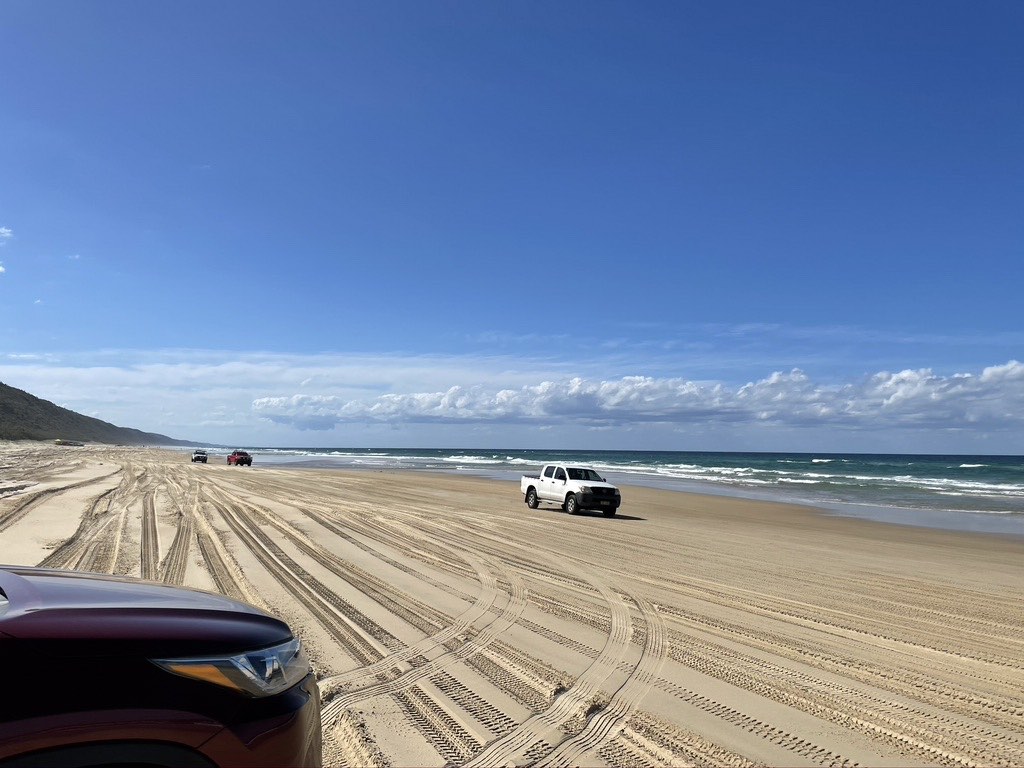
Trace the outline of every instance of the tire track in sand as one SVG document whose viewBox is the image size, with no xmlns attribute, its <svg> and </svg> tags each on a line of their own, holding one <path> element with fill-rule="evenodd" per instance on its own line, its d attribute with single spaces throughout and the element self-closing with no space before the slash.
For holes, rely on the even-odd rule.
<svg viewBox="0 0 1024 768">
<path fill-rule="evenodd" d="M 319 682 L 322 696 L 326 699 L 340 686 L 374 678 L 378 675 L 388 671 L 398 663 L 423 654 L 438 646 L 442 646 L 453 638 L 465 632 L 479 619 L 489 612 L 497 599 L 499 593 L 497 579 L 492 571 L 478 557 L 471 560 L 476 567 L 481 589 L 473 606 L 458 617 L 446 628 L 390 654 L 376 663 L 325 678 Z"/>
<path fill-rule="evenodd" d="M 186 574 L 189 554 L 193 540 L 197 538 L 195 527 L 195 520 L 199 507 L 199 484 L 196 478 L 187 478 L 183 483 L 180 473 L 168 474 L 166 479 L 169 496 L 177 514 L 177 524 L 174 537 L 159 567 L 159 579 L 165 583 L 173 585 L 182 585 Z"/>
<path fill-rule="evenodd" d="M 330 728 L 345 710 L 359 701 L 379 695 L 390 695 L 406 690 L 427 677 L 445 694 L 487 727 L 507 731 L 515 723 L 446 674 L 441 674 L 446 668 L 479 653 L 518 621 L 526 605 L 527 591 L 519 577 L 498 565 L 512 595 L 504 607 L 481 628 L 472 629 L 472 625 L 489 613 L 499 594 L 498 582 L 491 569 L 479 558 L 470 552 L 434 541 L 435 546 L 446 551 L 449 559 L 456 554 L 472 565 L 482 587 L 475 605 L 452 620 L 438 615 L 427 623 L 417 622 L 423 630 L 447 621 L 447 626 L 422 640 L 393 652 L 376 663 L 319 681 L 324 700 L 341 684 L 370 679 L 373 684 L 354 690 L 346 691 L 326 704 L 322 713 L 323 727 Z M 303 532 L 266 510 L 249 503 L 254 519 L 276 528 L 308 555 L 365 593 L 372 594 L 379 603 L 393 612 L 399 611 L 411 622 L 416 617 L 398 604 L 402 597 L 385 582 L 341 559 L 312 540 Z M 421 692 L 403 699 L 403 706 L 409 710 L 423 705 L 433 712 L 435 705 L 428 703 Z M 406 669 L 401 663 L 441 648 L 442 653 L 428 661 L 420 658 L 415 666 Z M 448 755 L 468 756 L 464 746 L 447 744 Z M 422 724 L 447 722 L 424 712 L 418 721 Z M 432 537 L 422 532 L 417 538 L 418 547 L 425 545 Z M 404 670 L 396 677 L 382 681 L 381 676 L 394 674 L 396 668 Z M 410 606 L 414 612 L 423 613 L 426 607 L 415 604 Z M 450 733 L 460 732 L 447 724 L 443 730 Z M 428 741 L 435 737 L 427 734 Z"/>
<path fill-rule="evenodd" d="M 635 598 L 646 624 L 646 635 L 644 648 L 640 659 L 632 673 L 613 695 L 609 704 L 591 717 L 581 732 L 558 745 L 552 752 L 536 763 L 538 767 L 565 768 L 581 764 L 581 759 L 615 737 L 625 725 L 629 717 L 651 688 L 667 657 L 667 631 L 663 620 L 653 605 L 646 601 Z"/>
<path fill-rule="evenodd" d="M 465 764 L 469 768 L 497 765 L 506 765 L 517 758 L 522 759 L 532 750 L 549 742 L 556 735 L 561 739 L 560 725 L 589 703 L 599 693 L 601 686 L 615 670 L 628 649 L 632 632 L 631 612 L 624 600 L 612 589 L 598 579 L 591 577 L 593 585 L 602 595 L 610 608 L 611 626 L 606 643 L 600 654 L 568 689 L 559 694 L 546 710 L 527 719 L 513 731 L 490 744 Z"/>
<path fill-rule="evenodd" d="M 35 507 L 52 497 L 80 488 L 99 483 L 119 473 L 122 470 L 118 469 L 104 475 L 58 487 L 45 489 L 31 494 L 0 517 L 0 533 L 23 518 Z"/>
<path fill-rule="evenodd" d="M 363 664 L 377 661 L 388 653 L 388 648 L 374 639 L 356 623 L 362 616 L 287 557 L 275 546 L 266 541 L 243 518 L 243 512 L 229 504 L 214 500 L 213 504 L 238 538 L 255 556 L 275 580 L 314 616 L 352 657 Z"/>
<path fill-rule="evenodd" d="M 520 579 L 512 576 L 512 591 L 509 602 L 499 615 L 471 638 L 456 648 L 422 665 L 410 669 L 396 679 L 382 682 L 339 695 L 323 708 L 322 721 L 327 724 L 342 711 L 360 701 L 379 695 L 391 694 L 406 689 L 421 680 L 442 671 L 447 667 L 475 655 L 492 643 L 499 635 L 514 625 L 526 606 L 527 591 Z M 381 666 L 388 659 L 384 659 L 373 666 Z"/>
<path fill-rule="evenodd" d="M 276 546 L 256 524 L 246 519 L 251 515 L 264 517 L 258 508 L 251 512 L 244 511 L 247 504 L 239 500 L 221 502 L 214 500 L 214 504 L 233 531 L 275 579 L 319 620 L 354 658 L 365 663 L 382 659 L 389 651 L 368 633 L 380 634 L 392 644 L 396 640 L 378 627 L 366 616 L 335 594 Z M 479 748 L 481 742 L 440 703 L 422 689 L 414 685 L 391 694 L 411 723 L 448 762 L 460 762 Z M 343 627 L 350 627 L 350 633 L 338 632 Z M 231 495 L 223 493 L 225 500 Z"/>
<path fill-rule="evenodd" d="M 141 578 L 148 580 L 153 580 L 157 578 L 159 561 L 159 540 L 156 521 L 155 500 L 155 490 L 150 489 L 144 493 L 142 499 L 141 551 L 140 558 Z"/>
</svg>

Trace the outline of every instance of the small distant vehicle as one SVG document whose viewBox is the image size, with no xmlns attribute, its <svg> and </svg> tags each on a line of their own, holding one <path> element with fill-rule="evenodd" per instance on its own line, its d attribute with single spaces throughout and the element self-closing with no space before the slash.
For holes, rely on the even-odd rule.
<svg viewBox="0 0 1024 768">
<path fill-rule="evenodd" d="M 206 463 L 208 462 L 208 456 L 206 451 L 198 449 L 192 452 L 191 460 L 193 463 L 197 462 Z"/>
<path fill-rule="evenodd" d="M 546 464 L 538 475 L 524 475 L 521 480 L 521 491 L 524 495 L 524 502 L 532 509 L 536 509 L 541 501 L 559 504 L 567 513 L 576 514 L 583 510 L 594 510 L 602 512 L 606 516 L 614 516 L 621 503 L 621 491 L 593 469 L 576 465 Z"/>
<path fill-rule="evenodd" d="M 252 457 L 248 452 L 241 450 L 236 450 L 227 456 L 227 465 L 244 466 L 252 466 Z"/>
</svg>

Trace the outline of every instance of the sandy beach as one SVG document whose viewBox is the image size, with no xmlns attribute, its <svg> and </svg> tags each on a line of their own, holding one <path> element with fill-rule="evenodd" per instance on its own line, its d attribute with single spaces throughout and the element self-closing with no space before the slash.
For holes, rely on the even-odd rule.
<svg viewBox="0 0 1024 768">
<path fill-rule="evenodd" d="M 527 509 L 515 483 L 444 474 L 270 467 L 232 468 L 214 451 L 207 465 L 190 463 L 188 454 L 168 450 L 0 442 L 0 562 L 124 574 L 229 594 L 280 615 L 303 639 L 315 664 L 324 701 L 325 764 L 343 766 L 803 766 L 1024 766 L 1024 539 L 897 526 L 825 515 L 807 508 L 626 486 L 620 516 L 568 515 L 551 505 Z"/>
</svg>

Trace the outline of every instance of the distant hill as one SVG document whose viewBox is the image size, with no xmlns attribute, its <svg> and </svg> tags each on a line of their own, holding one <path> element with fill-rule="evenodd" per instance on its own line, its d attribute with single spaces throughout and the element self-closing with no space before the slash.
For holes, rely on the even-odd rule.
<svg viewBox="0 0 1024 768">
<path fill-rule="evenodd" d="M 146 433 L 136 429 L 120 427 L 98 419 L 82 415 L 0 382 L 0 439 L 13 440 L 38 440 L 61 439 L 73 441 L 133 445 L 195 445 L 193 442 L 178 440 L 157 433 Z"/>
</svg>

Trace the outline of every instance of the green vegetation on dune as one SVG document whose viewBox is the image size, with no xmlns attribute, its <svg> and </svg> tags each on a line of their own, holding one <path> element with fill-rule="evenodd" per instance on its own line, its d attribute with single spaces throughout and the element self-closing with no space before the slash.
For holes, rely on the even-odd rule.
<svg viewBox="0 0 1024 768">
<path fill-rule="evenodd" d="M 122 427 L 77 413 L 0 382 L 0 439 L 13 440 L 39 440 L 60 439 L 74 441 L 136 445 L 147 444 L 170 445 L 192 445 L 190 441 L 176 440 L 164 435 Z"/>
</svg>

